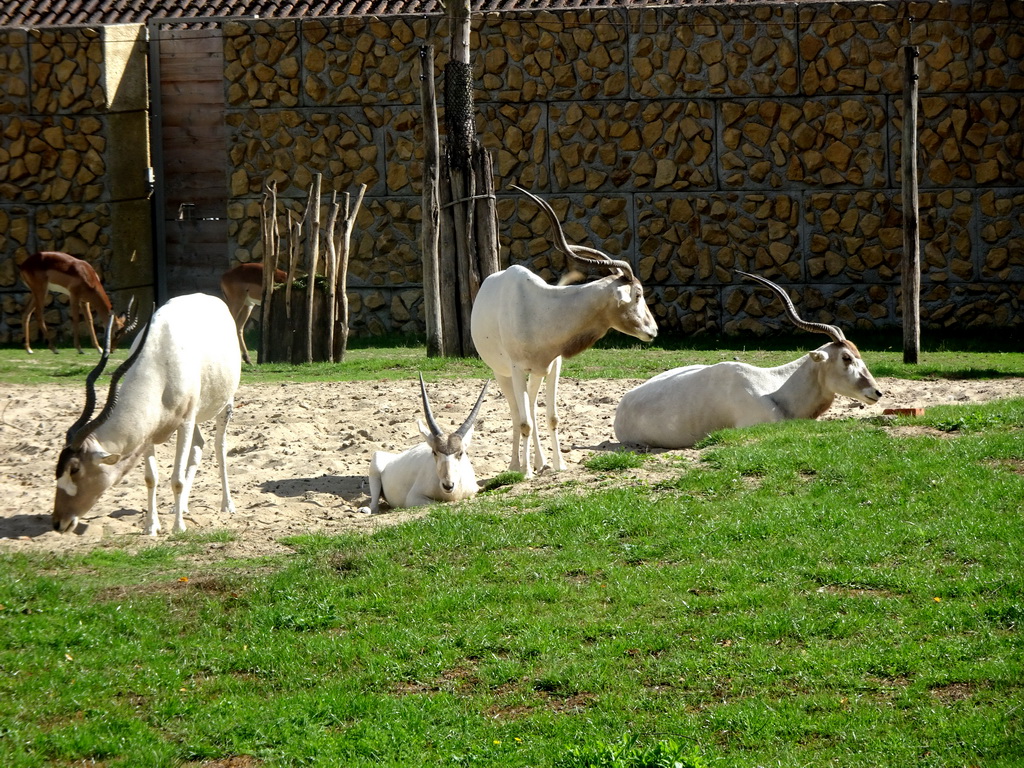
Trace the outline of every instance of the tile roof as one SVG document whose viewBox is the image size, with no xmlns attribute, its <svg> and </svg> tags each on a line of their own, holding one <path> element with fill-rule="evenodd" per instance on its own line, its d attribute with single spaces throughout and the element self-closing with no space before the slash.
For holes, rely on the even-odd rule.
<svg viewBox="0 0 1024 768">
<path fill-rule="evenodd" d="M 441 14 L 444 10 L 441 0 L 60 0 L 31 0 L 16 2 L 0 2 L 0 27 L 20 26 L 25 27 L 135 23 L 144 23 L 151 19 L 249 17 L 280 18 L 318 16 L 333 17 L 366 15 Z M 761 0 L 470 0 L 473 12 L 589 8 L 723 5 L 757 2 Z M 776 2 L 796 2 L 800 0 L 776 0 Z"/>
</svg>

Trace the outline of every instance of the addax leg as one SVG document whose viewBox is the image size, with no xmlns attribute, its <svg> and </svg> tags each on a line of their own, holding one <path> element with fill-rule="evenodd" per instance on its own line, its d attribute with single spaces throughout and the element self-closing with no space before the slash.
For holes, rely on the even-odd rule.
<svg viewBox="0 0 1024 768">
<path fill-rule="evenodd" d="M 184 518 L 188 511 L 188 497 L 204 444 L 203 439 L 193 419 L 187 419 L 177 431 L 175 459 L 171 483 L 174 500 L 175 521 L 171 531 L 177 533 L 184 532 L 186 528 Z"/>
<path fill-rule="evenodd" d="M 546 377 L 546 412 L 553 453 L 552 464 L 553 471 L 562 471 L 564 467 L 557 428 L 559 423 L 557 407 L 557 392 L 562 358 L 558 357 L 550 364 Z"/>
<path fill-rule="evenodd" d="M 215 445 L 219 470 L 222 484 L 222 513 L 233 515 L 235 511 L 235 507 L 231 498 L 229 482 L 227 471 L 227 450 L 226 437 L 227 427 L 233 414 L 233 402 L 228 404 L 218 417 L 216 422 Z"/>
<path fill-rule="evenodd" d="M 545 376 L 530 374 L 527 385 L 527 406 L 529 410 L 529 418 L 533 448 L 533 469 L 540 472 L 546 465 L 546 457 L 540 441 L 539 429 L 537 428 L 536 407 L 539 390 Z M 529 458 L 524 448 L 524 462 Z"/>
<path fill-rule="evenodd" d="M 145 482 L 147 487 L 148 501 L 147 517 L 144 524 L 146 535 L 156 536 L 160 529 L 160 525 L 157 512 L 156 492 L 159 474 L 155 452 L 155 447 L 151 444 L 147 449 L 144 457 L 145 467 Z"/>
<path fill-rule="evenodd" d="M 373 454 L 369 468 L 368 477 L 370 488 L 370 505 L 367 507 L 362 507 L 359 511 L 363 513 L 376 514 L 379 512 L 379 505 L 382 494 L 382 474 L 386 460 L 391 455 L 378 451 Z"/>
</svg>

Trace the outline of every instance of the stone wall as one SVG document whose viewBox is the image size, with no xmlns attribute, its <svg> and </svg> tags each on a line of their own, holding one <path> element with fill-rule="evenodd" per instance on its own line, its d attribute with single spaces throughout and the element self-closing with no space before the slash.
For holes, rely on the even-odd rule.
<svg viewBox="0 0 1024 768">
<path fill-rule="evenodd" d="M 959 2 L 822 3 L 494 14 L 474 18 L 472 39 L 481 140 L 495 155 L 503 263 L 524 263 L 552 279 L 564 265 L 550 249 L 546 222 L 531 203 L 503 190 L 516 183 L 550 199 L 571 237 L 633 262 L 664 330 L 688 333 L 762 331 L 784 324 L 778 304 L 735 281 L 733 269 L 754 270 L 789 287 L 801 309 L 816 319 L 861 328 L 900 325 L 902 45 L 920 46 L 923 324 L 931 329 L 1024 325 L 1024 95 L 1024 6 L 1014 2 Z M 254 206 L 264 181 L 274 179 L 283 197 L 303 198 L 312 172 L 322 172 L 328 188 L 343 192 L 368 184 L 350 279 L 357 328 L 374 333 L 422 330 L 418 236 L 422 150 L 417 55 L 425 41 L 443 52 L 448 32 L 443 18 L 233 21 L 224 26 L 231 145 L 233 245 L 240 260 L 259 257 Z"/>
<path fill-rule="evenodd" d="M 899 2 L 802 3 L 501 13 L 474 17 L 472 40 L 480 137 L 495 156 L 502 263 L 523 263 L 554 279 L 565 265 L 550 248 L 546 222 L 531 203 L 507 189 L 515 183 L 550 199 L 570 237 L 631 261 L 649 291 L 652 307 L 665 332 L 761 332 L 784 325 L 777 302 L 735 280 L 733 269 L 750 269 L 786 285 L 805 315 L 850 329 L 900 325 L 902 45 L 919 45 L 923 323 L 928 330 L 1014 327 L 1024 322 L 1024 5 L 1016 2 Z M 259 259 L 259 201 L 265 181 L 276 181 L 282 206 L 300 211 L 313 173 L 322 173 L 326 195 L 369 187 L 357 224 L 349 282 L 356 333 L 423 331 L 419 244 L 422 144 L 418 55 L 421 44 L 434 43 L 438 77 L 445 63 L 447 21 L 437 16 L 225 20 L 221 25 L 229 141 L 224 154 L 229 195 L 227 256 L 235 260 Z M 20 300 L 13 263 L 34 247 L 77 247 L 122 286 L 148 262 L 121 258 L 125 196 L 112 189 L 114 136 L 131 127 L 134 112 L 112 108 L 107 59 L 95 50 L 106 31 L 0 30 L 0 293 L 3 299 L 0 341 L 14 339 L 19 321 L 10 317 Z M 47 47 L 46 35 L 69 36 L 69 46 Z M 81 52 L 56 62 L 57 49 Z M 136 236 L 129 247 L 148 255 Z"/>
<path fill-rule="evenodd" d="M 0 29 L 0 344 L 22 341 L 21 312 L 28 295 L 17 273 L 17 265 L 36 250 L 61 250 L 91 262 L 118 308 L 123 308 L 132 294 L 146 307 L 152 300 L 152 251 L 146 170 L 149 166 L 146 64 L 143 29 L 134 25 L 97 28 Z M 66 296 L 50 294 L 46 315 L 48 322 L 63 327 L 63 340 L 70 340 Z"/>
</svg>

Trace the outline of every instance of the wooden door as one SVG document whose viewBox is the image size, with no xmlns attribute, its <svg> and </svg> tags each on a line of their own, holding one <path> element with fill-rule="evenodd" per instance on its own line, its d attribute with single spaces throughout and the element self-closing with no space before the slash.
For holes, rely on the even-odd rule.
<svg viewBox="0 0 1024 768">
<path fill-rule="evenodd" d="M 219 276 L 231 266 L 227 242 L 227 132 L 225 117 L 223 46 L 220 28 L 211 24 L 196 28 L 155 22 L 150 25 L 153 108 L 153 137 L 157 192 L 158 295 L 162 299 L 197 291 L 220 295 Z"/>
</svg>

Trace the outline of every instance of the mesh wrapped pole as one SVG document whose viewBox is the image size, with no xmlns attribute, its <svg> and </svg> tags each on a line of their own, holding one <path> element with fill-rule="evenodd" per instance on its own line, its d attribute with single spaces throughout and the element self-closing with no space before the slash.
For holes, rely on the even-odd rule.
<svg viewBox="0 0 1024 768">
<path fill-rule="evenodd" d="M 475 136 L 475 108 L 473 94 L 472 67 L 468 63 L 452 60 L 445 65 L 445 124 L 447 136 L 448 163 L 450 168 L 456 168 L 466 173 L 470 173 L 472 147 Z"/>
</svg>

